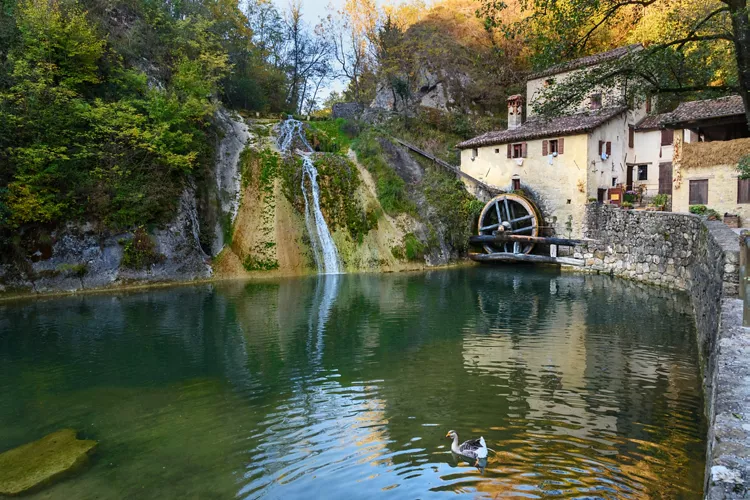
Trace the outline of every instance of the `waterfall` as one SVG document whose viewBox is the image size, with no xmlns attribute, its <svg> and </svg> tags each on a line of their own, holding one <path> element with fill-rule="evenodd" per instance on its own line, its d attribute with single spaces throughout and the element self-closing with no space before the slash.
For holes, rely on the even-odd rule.
<svg viewBox="0 0 750 500">
<path fill-rule="evenodd" d="M 303 129 L 303 123 L 290 117 L 281 124 L 278 142 L 279 149 L 285 154 L 290 154 L 296 138 L 298 139 L 303 150 L 297 150 L 303 161 L 301 186 L 305 203 L 305 220 L 318 272 L 325 274 L 337 274 L 341 273 L 338 252 L 320 208 L 319 195 L 318 172 L 311 158 L 313 149 L 306 140 Z M 309 189 L 305 182 L 306 177 L 309 181 Z"/>
</svg>

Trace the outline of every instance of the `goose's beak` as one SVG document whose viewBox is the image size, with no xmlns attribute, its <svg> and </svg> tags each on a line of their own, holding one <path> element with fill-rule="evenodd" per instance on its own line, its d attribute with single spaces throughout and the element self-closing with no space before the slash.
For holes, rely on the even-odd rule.
<svg viewBox="0 0 750 500">
<path fill-rule="evenodd" d="M 450 433 L 447 433 L 445 437 L 448 438 L 450 438 Z"/>
</svg>

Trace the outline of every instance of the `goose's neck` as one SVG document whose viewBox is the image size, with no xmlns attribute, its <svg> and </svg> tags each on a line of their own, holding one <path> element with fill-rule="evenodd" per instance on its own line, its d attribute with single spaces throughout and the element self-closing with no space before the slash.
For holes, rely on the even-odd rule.
<svg viewBox="0 0 750 500">
<path fill-rule="evenodd" d="M 451 446 L 451 450 L 455 453 L 459 454 L 459 440 L 457 434 L 454 434 L 453 437 L 452 445 Z"/>
</svg>

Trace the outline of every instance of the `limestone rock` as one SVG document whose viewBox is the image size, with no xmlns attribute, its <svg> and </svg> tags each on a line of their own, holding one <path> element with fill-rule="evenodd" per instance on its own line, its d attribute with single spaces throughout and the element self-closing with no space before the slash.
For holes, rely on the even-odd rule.
<svg viewBox="0 0 750 500">
<path fill-rule="evenodd" d="M 78 440 L 74 429 L 63 429 L 48 435 L 38 440 L 13 449 L 0 454 L 0 495 L 16 496 L 37 489 L 58 480 L 75 471 L 87 463 L 89 455 L 96 449 L 97 442 L 92 440 Z"/>
</svg>

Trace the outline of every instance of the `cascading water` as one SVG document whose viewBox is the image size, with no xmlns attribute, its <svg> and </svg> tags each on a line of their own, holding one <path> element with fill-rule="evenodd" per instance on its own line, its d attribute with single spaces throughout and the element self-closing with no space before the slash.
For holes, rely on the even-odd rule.
<svg viewBox="0 0 750 500">
<path fill-rule="evenodd" d="M 318 172 L 310 156 L 313 150 L 305 138 L 302 122 L 289 118 L 281 124 L 278 142 L 279 149 L 285 154 L 289 154 L 296 138 L 305 149 L 297 152 L 301 155 L 303 161 L 301 186 L 305 203 L 305 222 L 309 234 L 318 272 L 325 274 L 337 274 L 341 272 L 338 252 L 320 208 L 319 197 Z M 306 177 L 309 181 L 309 189 L 305 181 Z"/>
</svg>

